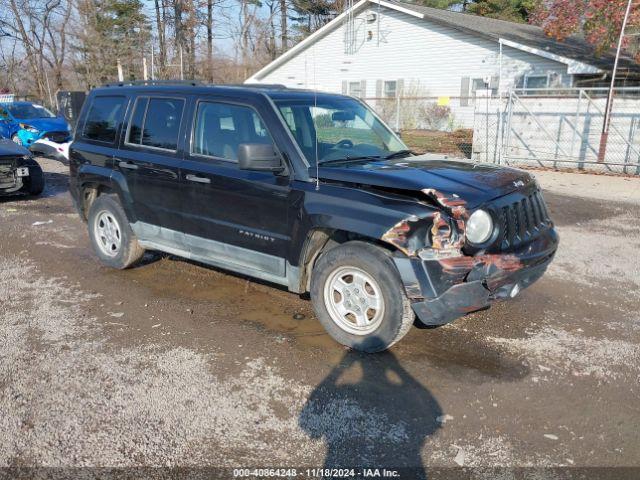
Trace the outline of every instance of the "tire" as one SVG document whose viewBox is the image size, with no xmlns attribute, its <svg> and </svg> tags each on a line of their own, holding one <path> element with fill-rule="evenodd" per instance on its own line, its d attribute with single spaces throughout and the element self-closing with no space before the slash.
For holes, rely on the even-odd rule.
<svg viewBox="0 0 640 480">
<path fill-rule="evenodd" d="M 101 263 L 109 267 L 117 269 L 125 269 L 131 266 L 141 259 L 145 251 L 139 244 L 131 228 L 125 213 L 119 201 L 115 195 L 105 194 L 97 197 L 89 209 L 88 222 L 89 235 L 93 248 Z"/>
<path fill-rule="evenodd" d="M 386 350 L 407 334 L 413 323 L 415 318 L 410 302 L 406 295 L 401 279 L 389 252 L 372 244 L 359 241 L 351 241 L 324 252 L 317 261 L 312 271 L 311 284 L 311 299 L 316 315 L 331 337 L 340 343 L 351 348 L 369 353 Z M 377 308 L 371 307 L 377 298 L 381 299 Z M 340 294 L 336 288 L 343 290 Z M 365 289 L 357 287 L 365 285 Z M 357 317 L 353 309 L 357 309 Z"/>
<path fill-rule="evenodd" d="M 29 166 L 29 182 L 28 189 L 29 195 L 33 196 L 37 196 L 41 194 L 45 187 L 45 179 L 44 174 L 41 167 L 37 164 Z"/>
</svg>

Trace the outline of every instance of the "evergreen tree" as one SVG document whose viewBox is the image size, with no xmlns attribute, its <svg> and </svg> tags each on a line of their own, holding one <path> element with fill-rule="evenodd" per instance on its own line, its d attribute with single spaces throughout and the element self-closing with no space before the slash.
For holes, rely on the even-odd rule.
<svg viewBox="0 0 640 480">
<path fill-rule="evenodd" d="M 342 13 L 345 7 L 345 2 L 342 0 L 293 0 L 291 4 L 294 15 L 290 18 L 295 22 L 294 27 L 297 31 L 300 37 L 304 38 L 318 29 L 341 13 Z"/>
<path fill-rule="evenodd" d="M 83 60 L 78 69 L 85 78 L 88 85 L 94 85 L 107 81 L 112 81 L 117 78 L 117 63 L 120 61 L 126 79 L 142 78 L 142 58 L 147 50 L 150 28 L 147 17 L 144 13 L 141 0 L 83 0 L 79 2 L 78 9 L 83 25 L 83 32 L 79 39 L 78 48 Z"/>
<path fill-rule="evenodd" d="M 538 0 L 476 0 L 469 5 L 467 10 L 471 13 L 483 16 L 515 22 L 526 23 L 530 15 L 536 7 Z"/>
<path fill-rule="evenodd" d="M 530 14 L 536 7 L 540 0 L 415 0 L 417 4 L 431 7 L 456 11 L 462 11 L 488 17 L 522 23 L 527 22 Z"/>
</svg>

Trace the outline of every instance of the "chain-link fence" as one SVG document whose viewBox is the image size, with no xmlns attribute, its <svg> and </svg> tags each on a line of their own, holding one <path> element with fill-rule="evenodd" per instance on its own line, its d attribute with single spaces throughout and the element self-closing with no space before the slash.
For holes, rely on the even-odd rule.
<svg viewBox="0 0 640 480">
<path fill-rule="evenodd" d="M 470 129 L 474 127 L 474 114 L 476 98 L 418 96 L 398 96 L 396 97 L 366 98 L 362 99 L 367 102 L 389 126 L 398 131 L 408 130 L 453 131 L 460 129 Z"/>
<path fill-rule="evenodd" d="M 612 106 L 608 136 L 602 135 L 608 91 L 603 89 L 517 90 L 496 98 L 489 98 L 484 107 L 477 103 L 474 117 L 473 160 L 505 164 L 520 164 L 559 168 L 570 168 L 640 175 L 640 89 L 634 88 L 616 90 Z"/>
<path fill-rule="evenodd" d="M 604 88 L 588 89 L 543 89 L 515 90 L 498 96 L 490 90 L 480 90 L 467 97 L 401 96 L 390 98 L 364 98 L 393 130 L 401 131 L 408 144 L 419 152 L 426 151 L 450 154 L 479 161 L 503 164 L 517 164 L 561 168 L 572 168 L 640 175 L 640 88 L 624 88 L 616 90 L 612 106 L 609 134 L 604 139 L 602 133 L 608 90 Z"/>
</svg>

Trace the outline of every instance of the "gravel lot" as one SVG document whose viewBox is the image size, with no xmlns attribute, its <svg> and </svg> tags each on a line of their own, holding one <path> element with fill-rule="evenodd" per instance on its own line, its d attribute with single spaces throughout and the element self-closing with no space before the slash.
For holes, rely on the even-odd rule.
<svg viewBox="0 0 640 480">
<path fill-rule="evenodd" d="M 537 172 L 561 236 L 561 249 L 547 276 L 512 302 L 469 316 L 439 330 L 414 330 L 388 353 L 370 356 L 350 352 L 329 340 L 315 319 L 307 301 L 280 289 L 168 256 L 148 254 L 143 265 L 127 271 L 112 271 L 99 265 L 90 248 L 86 228 L 73 209 L 66 187 L 66 166 L 43 160 L 49 184 L 43 198 L 0 201 L 0 466 L 280 466 L 373 465 L 442 467 L 469 466 L 640 466 L 640 179 Z"/>
</svg>

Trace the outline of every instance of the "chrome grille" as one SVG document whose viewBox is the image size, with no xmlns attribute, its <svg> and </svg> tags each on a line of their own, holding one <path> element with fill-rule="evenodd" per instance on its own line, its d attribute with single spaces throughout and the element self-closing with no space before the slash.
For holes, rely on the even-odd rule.
<svg viewBox="0 0 640 480">
<path fill-rule="evenodd" d="M 518 201 L 502 207 L 500 216 L 502 237 L 501 246 L 503 249 L 516 246 L 527 241 L 536 236 L 539 231 L 549 226 L 551 222 L 544 200 L 540 191 L 536 191 Z"/>
</svg>

